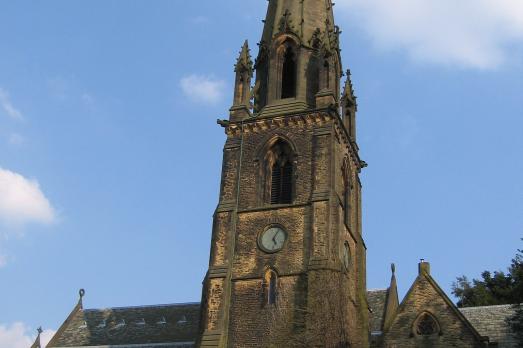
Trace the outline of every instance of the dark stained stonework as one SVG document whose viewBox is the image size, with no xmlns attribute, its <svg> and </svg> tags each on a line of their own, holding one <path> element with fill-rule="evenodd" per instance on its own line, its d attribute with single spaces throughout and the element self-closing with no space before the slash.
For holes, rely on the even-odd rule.
<svg viewBox="0 0 523 348">
<path fill-rule="evenodd" d="M 356 130 L 357 102 L 349 70 L 342 88 L 342 67 L 339 40 L 340 29 L 335 25 L 332 0 L 270 0 L 258 54 L 254 65 L 248 43 L 244 43 L 235 66 L 234 96 L 229 119 L 219 121 L 227 136 L 224 147 L 219 200 L 214 216 L 209 264 L 202 291 L 202 303 L 89 310 L 83 310 L 82 298 L 47 347 L 117 347 L 121 348 L 186 347 L 324 347 L 328 348 L 485 347 L 499 342 L 499 347 L 514 347 L 503 321 L 511 310 L 498 307 L 458 310 L 430 275 L 430 265 L 422 261 L 419 274 L 406 297 L 399 303 L 394 264 L 389 287 L 384 290 L 366 290 L 366 248 L 362 227 L 362 190 L 360 175 L 366 163 L 360 159 Z M 280 229 L 283 242 L 276 251 L 260 245 L 264 232 L 273 228 Z M 33 347 L 39 348 L 38 339 Z"/>
</svg>

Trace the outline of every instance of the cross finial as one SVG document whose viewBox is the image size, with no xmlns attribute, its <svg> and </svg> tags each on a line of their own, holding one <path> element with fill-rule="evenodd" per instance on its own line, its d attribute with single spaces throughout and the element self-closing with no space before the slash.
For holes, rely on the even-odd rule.
<svg viewBox="0 0 523 348">
<path fill-rule="evenodd" d="M 43 332 L 43 330 L 41 326 L 39 327 L 38 327 L 37 331 L 39 335 Z"/>
</svg>

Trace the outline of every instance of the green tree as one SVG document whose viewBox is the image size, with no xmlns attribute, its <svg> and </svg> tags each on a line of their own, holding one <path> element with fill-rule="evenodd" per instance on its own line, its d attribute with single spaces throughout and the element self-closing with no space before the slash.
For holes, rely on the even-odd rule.
<svg viewBox="0 0 523 348">
<path fill-rule="evenodd" d="M 523 250 L 519 250 L 508 268 L 507 272 L 497 271 L 493 272 L 485 271 L 481 274 L 481 279 L 474 279 L 471 281 L 465 276 L 458 277 L 452 286 L 452 293 L 459 299 L 457 303 L 457 307 L 467 307 L 510 304 L 514 305 L 515 313 L 512 317 L 508 318 L 507 321 L 512 331 L 516 336 L 519 343 L 519 347 L 523 348 Z"/>
<path fill-rule="evenodd" d="M 508 319 L 508 323 L 511 328 L 511 331 L 516 335 L 520 348 L 523 348 L 523 280 L 523 250 L 518 250 L 518 254 L 516 256 L 512 261 L 510 271 L 514 279 L 515 284 L 514 288 L 515 304 L 515 308 L 516 312 L 512 317 Z"/>
</svg>

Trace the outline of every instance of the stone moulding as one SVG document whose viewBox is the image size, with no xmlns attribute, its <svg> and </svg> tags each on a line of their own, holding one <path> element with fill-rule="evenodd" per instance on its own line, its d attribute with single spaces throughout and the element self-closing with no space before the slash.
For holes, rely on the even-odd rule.
<svg viewBox="0 0 523 348">
<path fill-rule="evenodd" d="M 368 165 L 360 159 L 358 152 L 358 148 L 355 142 L 351 140 L 339 115 L 335 110 L 329 109 L 324 110 L 319 110 L 307 111 L 268 118 L 254 118 L 247 119 L 242 122 L 232 122 L 219 120 L 218 124 L 225 128 L 225 132 L 229 139 L 238 139 L 242 134 L 242 129 L 244 134 L 263 132 L 268 130 L 289 127 L 309 128 L 325 126 L 330 122 L 334 122 L 334 135 L 343 141 L 349 152 L 351 160 L 359 172 Z"/>
</svg>

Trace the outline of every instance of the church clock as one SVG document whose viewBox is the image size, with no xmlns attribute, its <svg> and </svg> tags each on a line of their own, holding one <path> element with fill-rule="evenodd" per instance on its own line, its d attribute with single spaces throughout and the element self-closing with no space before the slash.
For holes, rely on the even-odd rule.
<svg viewBox="0 0 523 348">
<path fill-rule="evenodd" d="M 274 253 L 280 251 L 283 247 L 287 238 L 287 233 L 280 227 L 276 226 L 272 226 L 264 231 L 264 232 L 260 234 L 258 242 L 259 247 L 265 252 L 270 253 Z"/>
</svg>

